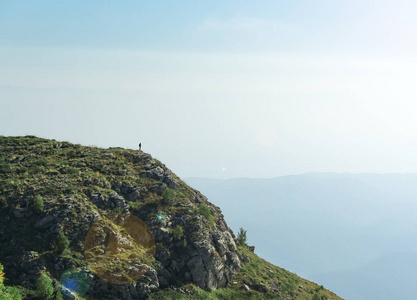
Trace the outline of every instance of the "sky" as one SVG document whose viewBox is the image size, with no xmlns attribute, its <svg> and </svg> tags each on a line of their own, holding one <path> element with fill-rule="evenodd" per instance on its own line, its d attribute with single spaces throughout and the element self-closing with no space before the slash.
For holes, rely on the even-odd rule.
<svg viewBox="0 0 417 300">
<path fill-rule="evenodd" d="M 413 0 L 347 1 L 319 0 L 237 1 L 17 1 L 2 0 L 0 4 L 0 135 L 32 135 L 103 147 L 125 147 L 135 149 L 140 141 L 144 151 L 159 159 L 180 177 L 201 177 L 220 178 L 251 177 L 262 178 L 311 172 L 391 173 L 417 173 L 417 123 L 415 119 L 417 108 L 417 2 Z"/>
</svg>

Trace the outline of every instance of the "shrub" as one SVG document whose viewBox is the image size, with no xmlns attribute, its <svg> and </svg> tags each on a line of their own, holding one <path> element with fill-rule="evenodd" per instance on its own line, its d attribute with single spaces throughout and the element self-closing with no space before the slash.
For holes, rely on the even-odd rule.
<svg viewBox="0 0 417 300">
<path fill-rule="evenodd" d="M 237 240 L 239 244 L 243 246 L 244 245 L 246 245 L 247 239 L 247 230 L 245 230 L 242 228 L 241 227 L 238 233 Z"/>
<path fill-rule="evenodd" d="M 42 299 L 52 299 L 53 293 L 54 295 L 54 290 L 51 279 L 45 274 L 42 274 L 37 280 L 36 284 L 36 288 L 38 296 L 39 297 Z"/>
<path fill-rule="evenodd" d="M 58 288 L 56 291 L 56 293 L 55 300 L 63 300 L 63 297 L 61 292 Z"/>
<path fill-rule="evenodd" d="M 199 206 L 199 213 L 205 217 L 208 221 L 211 221 L 212 219 L 211 213 L 210 209 L 205 205 L 203 204 Z"/>
<path fill-rule="evenodd" d="M 68 238 L 66 236 L 63 231 L 59 231 L 56 242 L 56 248 L 59 253 L 61 253 L 65 251 L 68 248 L 69 244 Z"/>
<path fill-rule="evenodd" d="M 0 173 L 5 173 L 3 174 L 9 173 L 11 172 L 11 168 L 9 164 L 5 162 L 1 162 L 0 165 Z"/>
<path fill-rule="evenodd" d="M 6 286 L 0 293 L 2 293 L 4 294 L 1 294 L 2 300 L 22 300 L 22 296 L 18 288 L 13 286 Z"/>
<path fill-rule="evenodd" d="M 184 232 L 183 228 L 179 225 L 177 225 L 173 231 L 173 235 L 175 240 L 179 240 L 184 236 Z"/>
<path fill-rule="evenodd" d="M 39 212 L 39 213 L 44 211 L 44 203 L 43 198 L 39 195 L 37 195 L 34 200 L 34 207 L 37 212 Z"/>
<path fill-rule="evenodd" d="M 164 189 L 162 193 L 162 197 L 161 204 L 163 205 L 167 205 L 172 203 L 174 197 L 174 193 L 173 193 L 172 189 L 171 189 L 167 187 L 167 188 Z"/>
<path fill-rule="evenodd" d="M 3 266 L 0 262 L 0 295 L 2 300 L 20 300 L 23 298 L 22 297 L 19 291 L 16 287 L 12 287 L 4 286 L 3 282 L 4 280 Z"/>
</svg>

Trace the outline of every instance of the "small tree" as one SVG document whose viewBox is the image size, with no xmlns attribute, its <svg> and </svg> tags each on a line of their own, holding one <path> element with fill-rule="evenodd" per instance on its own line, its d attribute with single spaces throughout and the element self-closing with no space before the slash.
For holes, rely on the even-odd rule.
<svg viewBox="0 0 417 300">
<path fill-rule="evenodd" d="M 39 195 L 37 195 L 34 200 L 34 207 L 37 212 L 39 212 L 39 213 L 44 211 L 44 203 L 43 198 Z"/>
<path fill-rule="evenodd" d="M 38 296 L 42 299 L 52 299 L 53 293 L 54 295 L 54 290 L 51 279 L 45 274 L 42 274 L 37 280 L 36 284 L 36 288 Z"/>
<path fill-rule="evenodd" d="M 60 231 L 59 231 L 56 242 L 56 250 L 60 253 L 61 253 L 68 248 L 69 244 L 68 238 L 67 238 L 65 234 L 62 230 Z"/>
<path fill-rule="evenodd" d="M 237 239 L 239 244 L 243 246 L 246 245 L 247 239 L 247 230 L 245 230 L 241 227 L 238 233 Z"/>
<path fill-rule="evenodd" d="M 177 225 L 174 230 L 173 233 L 174 238 L 175 240 L 179 240 L 184 236 L 184 232 L 183 228 L 179 225 Z"/>
</svg>

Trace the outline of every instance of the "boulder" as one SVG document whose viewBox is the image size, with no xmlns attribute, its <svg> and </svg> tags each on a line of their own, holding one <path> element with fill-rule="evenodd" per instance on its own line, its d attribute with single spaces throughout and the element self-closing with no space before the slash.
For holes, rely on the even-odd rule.
<svg viewBox="0 0 417 300">
<path fill-rule="evenodd" d="M 35 222 L 34 227 L 37 228 L 45 228 L 53 225 L 53 223 L 55 219 L 53 215 L 45 215 L 47 216 L 43 217 L 37 221 Z"/>
</svg>

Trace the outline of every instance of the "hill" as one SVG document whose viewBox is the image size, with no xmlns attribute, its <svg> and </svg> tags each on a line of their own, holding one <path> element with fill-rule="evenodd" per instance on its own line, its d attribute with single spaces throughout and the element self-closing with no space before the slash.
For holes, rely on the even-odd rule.
<svg viewBox="0 0 417 300">
<path fill-rule="evenodd" d="M 6 137 L 0 136 L 0 262 L 4 267 L 6 286 L 16 286 L 23 298 L 38 299 L 72 298 L 76 293 L 88 299 L 340 299 L 339 297 L 314 283 L 301 278 L 260 258 L 243 243 L 239 244 L 231 229 L 227 226 L 220 208 L 210 203 L 206 197 L 186 184 L 159 161 L 147 153 L 127 149 L 90 147 L 29 136 L 23 137 Z M 0 287 L 2 294 L 6 295 L 5 289 Z"/>
</svg>

